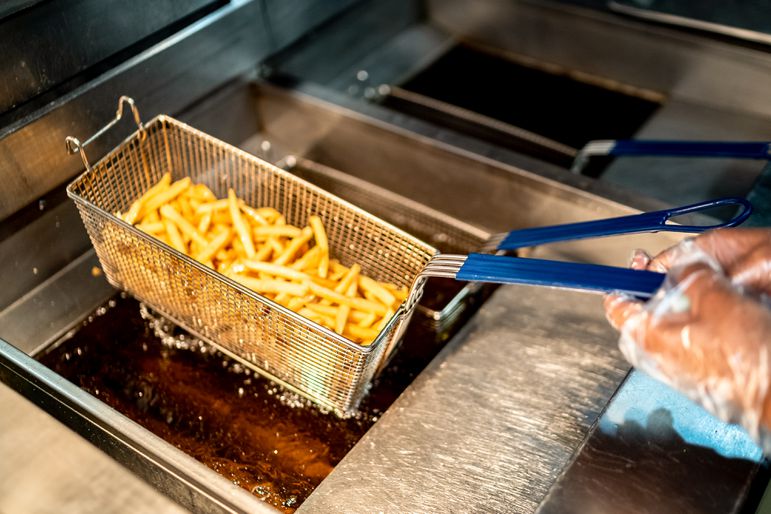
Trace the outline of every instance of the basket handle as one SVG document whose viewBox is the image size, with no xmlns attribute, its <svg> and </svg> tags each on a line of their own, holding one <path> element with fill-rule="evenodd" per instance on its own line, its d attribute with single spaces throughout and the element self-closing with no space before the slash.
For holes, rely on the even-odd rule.
<svg viewBox="0 0 771 514">
<path fill-rule="evenodd" d="M 697 233 L 719 228 L 739 226 L 752 214 L 752 205 L 746 198 L 736 198 L 721 198 L 669 209 L 627 216 L 567 224 L 521 229 L 491 237 L 486 249 L 497 243 L 496 250 L 510 250 L 556 242 L 637 233 L 665 231 Z M 705 211 L 719 206 L 740 205 L 741 211 L 728 221 L 711 225 L 684 225 L 668 223 L 671 218 L 691 213 Z"/>
<path fill-rule="evenodd" d="M 513 284 L 523 284 L 607 293 L 618 292 L 641 298 L 648 298 L 656 292 L 665 278 L 665 274 L 642 270 L 638 270 L 593 264 L 567 262 L 472 253 L 462 263 L 454 277 L 459 280 Z"/>
<path fill-rule="evenodd" d="M 124 104 L 128 104 L 132 112 L 135 121 L 140 132 L 144 133 L 144 127 L 137 107 L 134 100 L 130 97 L 124 95 L 119 98 L 117 111 L 114 119 L 108 123 L 90 137 L 83 142 L 76 138 L 71 136 L 66 137 L 65 142 L 68 154 L 72 154 L 79 152 L 87 171 L 91 171 L 91 167 L 85 152 L 85 147 L 103 135 L 122 119 L 124 111 Z"/>
</svg>

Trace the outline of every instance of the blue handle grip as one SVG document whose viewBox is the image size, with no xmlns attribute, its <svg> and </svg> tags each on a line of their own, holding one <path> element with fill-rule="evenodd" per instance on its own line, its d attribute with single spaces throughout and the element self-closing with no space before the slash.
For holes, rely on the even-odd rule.
<svg viewBox="0 0 771 514">
<path fill-rule="evenodd" d="M 647 298 L 653 295 L 663 282 L 665 274 L 592 264 L 577 263 L 473 253 L 468 255 L 467 259 L 456 276 L 457 280 L 499 283 L 523 284 L 602 292 L 615 292 L 624 293 L 641 298 Z"/>
<path fill-rule="evenodd" d="M 509 232 L 498 246 L 497 250 L 508 250 L 562 241 L 635 233 L 665 231 L 697 233 L 712 229 L 736 226 L 745 221 L 752 212 L 752 204 L 744 198 L 723 198 L 685 206 L 635 215 L 584 222 L 526 229 Z M 668 224 L 669 218 L 726 205 L 739 205 L 744 208 L 729 221 L 709 226 Z"/>
<path fill-rule="evenodd" d="M 616 140 L 609 150 L 608 155 L 619 156 L 652 156 L 738 158 L 767 160 L 771 158 L 771 143 L 765 142 L 724 142 L 702 141 L 664 141 L 650 140 L 646 141 L 630 140 Z"/>
</svg>

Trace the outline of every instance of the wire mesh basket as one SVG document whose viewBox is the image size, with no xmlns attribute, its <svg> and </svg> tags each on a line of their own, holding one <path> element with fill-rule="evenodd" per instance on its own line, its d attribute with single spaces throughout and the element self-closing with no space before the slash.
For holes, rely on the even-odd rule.
<svg viewBox="0 0 771 514">
<path fill-rule="evenodd" d="M 326 227 L 331 253 L 346 267 L 358 262 L 364 273 L 375 279 L 411 288 L 414 279 L 437 252 L 429 245 L 305 181 L 281 169 L 163 114 L 143 125 L 132 100 L 122 96 L 116 118 L 84 143 L 68 137 L 69 152 L 80 152 L 87 170 L 67 187 L 68 194 L 75 202 L 109 283 L 128 292 L 183 327 L 263 375 L 340 414 L 352 413 L 366 392 L 366 387 L 396 344 L 413 309 L 404 303 L 370 346 L 362 346 L 270 300 L 207 267 L 120 219 L 114 213 L 127 211 L 131 203 L 169 172 L 174 180 L 190 177 L 193 182 L 207 185 L 219 198 L 226 197 L 229 187 L 250 206 L 273 207 L 284 214 L 289 224 L 305 226 L 310 215 L 320 215 Z M 124 103 L 130 105 L 139 129 L 91 167 L 84 148 L 114 125 L 122 116 Z"/>
</svg>

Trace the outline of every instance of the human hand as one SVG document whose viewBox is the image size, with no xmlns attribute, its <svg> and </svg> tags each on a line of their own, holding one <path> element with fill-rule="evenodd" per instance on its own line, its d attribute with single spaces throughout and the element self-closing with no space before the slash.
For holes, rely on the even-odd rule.
<svg viewBox="0 0 771 514">
<path fill-rule="evenodd" d="M 759 441 L 765 431 L 771 431 L 771 311 L 768 299 L 771 295 L 771 229 L 724 229 L 706 233 L 675 246 L 652 259 L 643 252 L 635 252 L 632 268 L 667 272 L 667 277 L 660 291 L 647 303 L 626 296 L 610 295 L 605 298 L 606 314 L 612 325 L 621 331 L 620 349 L 633 365 L 680 390 L 726 421 L 741 423 Z"/>
</svg>

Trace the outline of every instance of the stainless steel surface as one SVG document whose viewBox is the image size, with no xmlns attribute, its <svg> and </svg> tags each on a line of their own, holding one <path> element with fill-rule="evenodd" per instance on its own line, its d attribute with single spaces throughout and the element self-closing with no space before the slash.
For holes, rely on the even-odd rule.
<svg viewBox="0 0 771 514">
<path fill-rule="evenodd" d="M 0 420 L 0 513 L 54 513 L 87 514 L 151 512 L 161 514 L 180 514 L 187 511 L 126 469 L 7 386 L 0 382 L 0 408 L 3 414 Z"/>
<path fill-rule="evenodd" d="M 454 105 L 403 89 L 397 86 L 390 86 L 387 90 L 389 96 L 435 111 L 442 117 L 454 117 L 474 124 L 484 128 L 502 133 L 504 137 L 523 141 L 549 150 L 571 159 L 577 156 L 577 149 L 524 129 L 494 119 Z"/>
<path fill-rule="evenodd" d="M 0 235 L 0 267 L 3 271 L 3 286 L 0 290 L 0 310 L 5 308 L 65 266 L 88 249 L 89 241 L 80 221 L 77 210 L 62 191 L 54 196 L 41 199 L 37 205 L 32 206 L 31 219 L 22 219 L 15 223 L 0 224 L 0 234 L 5 228 L 7 233 Z"/>
<path fill-rule="evenodd" d="M 624 4 L 616 1 L 608 1 L 608 7 L 612 10 L 630 16 L 636 17 L 641 19 L 682 27 L 706 31 L 737 38 L 742 40 L 766 44 L 771 43 L 771 35 L 759 31 L 686 17 Z"/>
<path fill-rule="evenodd" d="M 328 85 L 333 83 L 343 88 L 355 85 L 354 95 L 361 97 L 372 80 L 366 67 L 368 58 L 381 51 L 383 47 L 420 19 L 422 9 L 420 3 L 413 0 L 368 0 L 359 3 L 293 47 L 271 58 L 269 66 L 271 72 L 277 69 L 286 74 Z M 411 48 L 403 45 L 401 50 L 410 56 L 414 55 Z M 421 41 L 430 45 L 436 43 L 435 37 Z M 359 75 L 360 70 L 367 72 L 367 76 Z M 329 59 L 332 54 L 335 58 Z"/>
<path fill-rule="evenodd" d="M 74 430 L 185 508 L 198 512 L 277 512 L 250 494 L 127 418 L 108 407 L 100 401 L 4 341 L 0 340 L 0 379 L 70 428 Z"/>
<path fill-rule="evenodd" d="M 114 0 L 81 0 L 64 6 L 55 2 L 47 2 L 31 6 L 11 17 L 0 20 L 0 31 L 3 35 L 3 51 L 0 57 L 0 75 L 4 79 L 0 84 L 0 126 L 6 125 L 8 120 L 18 118 L 18 111 L 29 111 L 28 104 L 41 105 L 41 96 L 58 87 L 57 96 L 77 84 L 76 76 L 82 72 L 106 65 L 111 60 L 117 65 L 120 53 L 136 53 L 154 37 L 173 24 L 187 23 L 204 9 L 213 10 L 221 0 L 196 0 L 181 2 L 170 0 L 141 0 L 128 4 Z"/>
<path fill-rule="evenodd" d="M 546 0 L 531 1 L 482 0 L 471 3 L 462 0 L 432 0 L 427 3 L 430 22 L 461 39 L 467 39 L 518 55 L 557 65 L 605 80 L 610 85 L 628 85 L 660 92 L 672 98 L 768 117 L 771 113 L 766 93 L 771 85 L 771 54 L 765 51 L 747 48 L 670 28 L 655 26 L 623 17 Z"/>
<path fill-rule="evenodd" d="M 62 152 L 62 142 L 67 135 L 93 133 L 113 111 L 115 98 L 124 93 L 130 93 L 143 108 L 146 118 L 160 112 L 176 112 L 231 79 L 251 69 L 272 50 L 265 31 L 254 28 L 261 16 L 259 2 L 255 0 L 235 0 L 105 73 L 11 124 L 0 128 L 0 156 L 4 164 L 0 174 L 3 185 L 0 195 L 0 221 L 70 178 L 80 170 L 79 163 Z M 94 155 L 103 154 L 122 139 L 117 133 L 99 142 L 92 151 Z"/>
<path fill-rule="evenodd" d="M 603 319 L 599 299 L 580 294 L 503 285 L 481 309 L 464 332 L 449 345 L 337 467 L 305 503 L 299 512 L 337 512 L 342 507 L 350 511 L 395 512 L 533 512 L 546 493 L 626 372 L 627 365 L 615 347 L 615 334 Z"/>
<path fill-rule="evenodd" d="M 33 354 L 39 349 L 49 345 L 110 297 L 115 291 L 102 276 L 98 261 L 92 249 L 80 256 L 39 285 L 0 312 L 0 337 L 26 353 Z"/>
<path fill-rule="evenodd" d="M 709 512 L 732 513 L 747 512 L 743 503 L 763 458 L 762 451 L 740 427 L 726 425 L 682 395 L 642 373 L 634 370 L 609 404 L 575 459 L 558 480 L 538 510 L 539 514 L 590 513 L 631 513 L 672 514 L 686 512 Z"/>
<path fill-rule="evenodd" d="M 171 118 L 160 116 L 140 126 L 139 130 L 68 186 L 68 193 L 76 203 L 108 280 L 261 374 L 342 415 L 354 412 L 374 375 L 396 345 L 425 283 L 415 279 L 437 250 L 406 233 L 288 173 Z M 306 226 L 310 215 L 317 215 L 323 220 L 333 254 L 344 265 L 360 264 L 363 275 L 410 289 L 410 297 L 383 327 L 378 337 L 369 345 L 358 344 L 254 292 L 124 222 L 114 213 L 127 212 L 130 206 L 168 172 L 175 181 L 189 176 L 193 183 L 206 184 L 218 198 L 226 198 L 231 187 L 249 206 L 274 208 L 285 215 L 288 225 Z"/>
<path fill-rule="evenodd" d="M 263 0 L 264 8 L 266 29 L 270 32 L 273 48 L 281 48 L 295 41 L 342 12 L 360 0 Z"/>
</svg>

